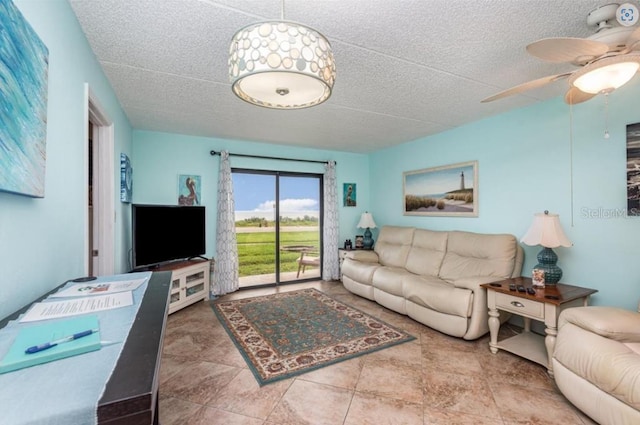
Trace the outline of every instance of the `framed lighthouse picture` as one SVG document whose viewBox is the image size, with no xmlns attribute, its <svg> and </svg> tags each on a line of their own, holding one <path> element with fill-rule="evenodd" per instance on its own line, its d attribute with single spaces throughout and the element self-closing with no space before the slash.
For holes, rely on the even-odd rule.
<svg viewBox="0 0 640 425">
<path fill-rule="evenodd" d="M 477 217 L 479 213 L 478 208 L 478 161 L 472 161 L 461 163 L 453 164 L 406 172 L 403 173 L 403 215 L 428 216 L 444 216 Z"/>
</svg>

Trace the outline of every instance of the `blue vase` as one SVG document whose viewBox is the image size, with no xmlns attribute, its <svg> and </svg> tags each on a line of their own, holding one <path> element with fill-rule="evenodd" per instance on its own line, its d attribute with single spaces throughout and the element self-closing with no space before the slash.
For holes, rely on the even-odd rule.
<svg viewBox="0 0 640 425">
<path fill-rule="evenodd" d="M 537 258 L 539 264 L 536 265 L 535 268 L 544 270 L 545 274 L 545 284 L 555 284 L 559 282 L 563 274 L 562 270 L 556 264 L 558 258 L 554 251 L 550 248 L 545 248 L 538 253 Z"/>
<path fill-rule="evenodd" d="M 363 248 L 368 250 L 372 249 L 373 245 L 374 242 L 372 238 L 372 234 L 369 228 L 366 228 L 363 239 Z"/>
</svg>

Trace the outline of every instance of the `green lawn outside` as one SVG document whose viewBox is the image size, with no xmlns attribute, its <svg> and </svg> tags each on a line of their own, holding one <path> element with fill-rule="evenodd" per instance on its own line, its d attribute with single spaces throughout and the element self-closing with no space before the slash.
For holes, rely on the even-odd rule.
<svg viewBox="0 0 640 425">
<path fill-rule="evenodd" d="M 239 277 L 263 274 L 275 273 L 275 231 L 271 232 L 236 233 L 238 250 L 239 268 Z M 317 229 L 312 231 L 280 232 L 280 246 L 297 245 L 309 245 L 319 249 L 319 233 Z M 298 266 L 296 260 L 300 257 L 300 252 L 294 252 L 280 251 L 280 258 L 281 263 L 280 272 L 286 272 L 297 271 Z"/>
</svg>

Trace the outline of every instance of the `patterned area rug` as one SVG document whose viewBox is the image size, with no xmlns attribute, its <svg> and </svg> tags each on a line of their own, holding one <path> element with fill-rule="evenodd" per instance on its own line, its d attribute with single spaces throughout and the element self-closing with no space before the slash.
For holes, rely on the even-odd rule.
<svg viewBox="0 0 640 425">
<path fill-rule="evenodd" d="M 212 304 L 212 308 L 242 354 L 260 385 L 266 384 L 314 370 L 338 362 L 415 339 L 414 337 L 314 289 L 305 289 L 290 292 L 230 301 L 219 301 Z"/>
</svg>

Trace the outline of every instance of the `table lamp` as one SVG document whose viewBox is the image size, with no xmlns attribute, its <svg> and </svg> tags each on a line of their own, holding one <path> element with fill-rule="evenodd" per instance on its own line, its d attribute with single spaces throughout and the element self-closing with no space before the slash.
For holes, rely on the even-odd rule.
<svg viewBox="0 0 640 425">
<path fill-rule="evenodd" d="M 369 228 L 377 228 L 376 223 L 375 223 L 371 213 L 366 212 L 361 215 L 360 220 L 357 226 L 359 228 L 365 228 L 364 236 L 363 241 L 363 249 L 372 249 L 373 244 L 374 242 L 372 238 L 372 234 Z"/>
<path fill-rule="evenodd" d="M 562 278 L 562 270 L 556 263 L 558 258 L 556 254 L 552 249 L 561 246 L 570 247 L 572 244 L 565 234 L 560 224 L 559 217 L 557 214 L 551 214 L 545 210 L 544 213 L 536 213 L 532 224 L 525 235 L 520 240 L 525 244 L 531 246 L 541 245 L 543 248 L 537 256 L 538 264 L 534 268 L 544 270 L 545 274 L 545 284 L 556 284 Z"/>
</svg>

